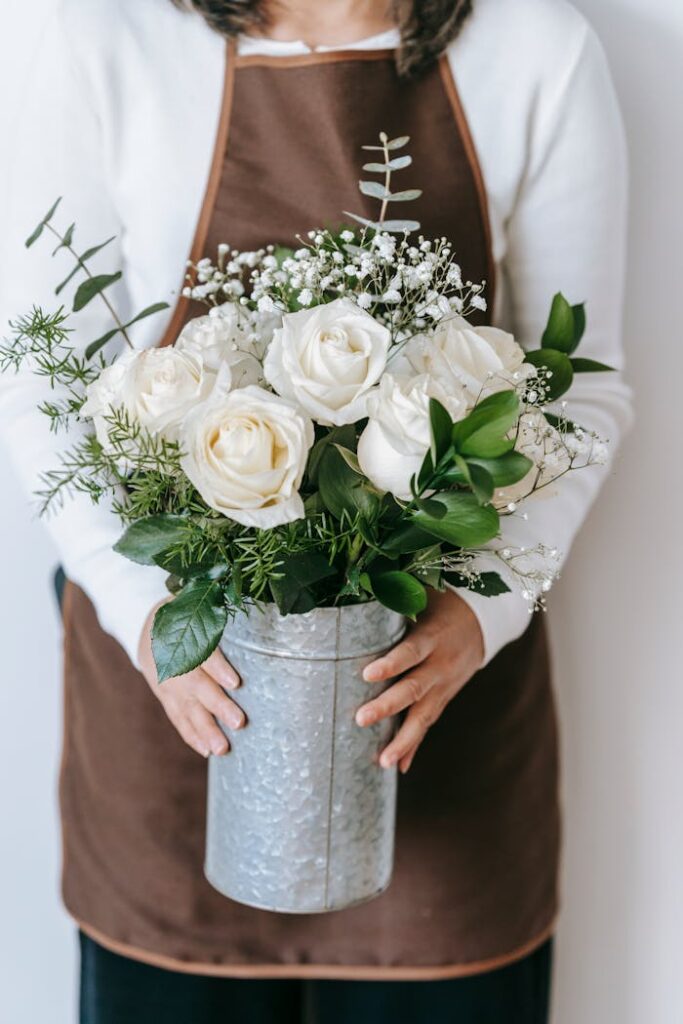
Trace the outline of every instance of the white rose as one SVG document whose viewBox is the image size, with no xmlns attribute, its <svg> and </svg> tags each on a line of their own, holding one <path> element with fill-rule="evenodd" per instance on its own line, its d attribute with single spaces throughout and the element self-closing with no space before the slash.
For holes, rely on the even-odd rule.
<svg viewBox="0 0 683 1024">
<path fill-rule="evenodd" d="M 199 353 L 179 352 L 171 346 L 124 352 L 89 386 L 81 415 L 93 420 L 97 436 L 105 448 L 109 447 L 108 432 L 111 426 L 106 421 L 112 410 L 123 408 L 133 422 L 138 424 L 154 436 L 162 436 L 168 440 L 176 440 L 182 423 L 189 410 L 206 398 L 213 388 L 216 380 L 216 373 L 206 367 Z"/>
<path fill-rule="evenodd" d="M 183 470 L 207 504 L 227 517 L 246 526 L 269 528 L 304 517 L 303 501 L 298 491 L 306 464 L 308 452 L 315 439 L 312 422 L 289 402 L 257 386 L 251 385 L 222 395 L 218 389 L 207 401 L 193 410 L 187 418 L 181 436 Z"/>
<path fill-rule="evenodd" d="M 436 378 L 447 392 L 464 387 L 472 406 L 484 393 L 490 393 L 508 388 L 525 378 L 533 371 L 533 367 L 524 363 L 524 352 L 511 334 L 493 327 L 473 327 L 464 318 L 457 316 L 442 320 L 431 335 L 421 335 L 409 342 L 403 352 L 416 373 L 426 373 Z"/>
<path fill-rule="evenodd" d="M 203 360 L 205 366 L 217 372 L 222 365 L 226 364 L 230 367 L 233 387 L 240 387 L 260 383 L 263 377 L 262 361 L 266 346 L 271 339 L 274 328 L 279 324 L 279 318 L 260 314 L 253 314 L 239 308 L 232 302 L 212 309 L 210 314 L 193 319 L 186 324 L 175 343 L 176 351 L 198 353 Z"/>
<path fill-rule="evenodd" d="M 419 471 L 430 444 L 429 398 L 435 397 L 443 404 L 454 420 L 462 418 L 467 410 L 466 396 L 461 388 L 448 396 L 437 382 L 425 375 L 412 379 L 384 374 L 378 387 L 369 397 L 367 403 L 369 421 L 359 440 L 357 454 L 362 471 L 377 487 L 400 498 L 410 498 L 410 478 Z"/>
<path fill-rule="evenodd" d="M 264 363 L 265 377 L 278 393 L 295 401 L 319 423 L 328 426 L 352 423 L 365 416 L 365 404 L 368 392 L 378 381 L 385 367 L 390 341 L 390 331 L 349 299 L 342 298 L 330 303 L 283 316 L 283 326 L 275 332 Z"/>
</svg>

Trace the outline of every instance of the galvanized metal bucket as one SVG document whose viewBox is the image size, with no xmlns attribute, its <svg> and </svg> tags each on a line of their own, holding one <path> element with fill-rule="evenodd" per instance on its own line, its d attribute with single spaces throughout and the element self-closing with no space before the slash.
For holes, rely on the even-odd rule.
<svg viewBox="0 0 683 1024">
<path fill-rule="evenodd" d="M 281 616 L 273 604 L 235 616 L 226 630 L 220 647 L 243 678 L 236 698 L 248 717 L 248 725 L 230 736 L 232 751 L 225 757 L 210 757 L 205 872 L 210 883 L 227 897 L 248 905 L 277 912 L 316 913 L 340 909 L 375 897 L 388 886 L 392 873 L 397 776 L 396 769 L 380 769 L 377 758 L 393 732 L 392 720 L 362 729 L 354 721 L 357 709 L 388 685 L 370 685 L 361 679 L 364 666 L 399 641 L 404 629 L 404 619 L 375 602 L 345 607 L 316 609 L 306 614 Z"/>
</svg>

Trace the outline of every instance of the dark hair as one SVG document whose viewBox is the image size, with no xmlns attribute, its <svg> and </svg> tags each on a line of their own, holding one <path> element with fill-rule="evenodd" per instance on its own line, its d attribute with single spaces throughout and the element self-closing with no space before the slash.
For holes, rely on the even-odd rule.
<svg viewBox="0 0 683 1024">
<path fill-rule="evenodd" d="M 397 67 L 400 75 L 409 77 L 418 75 L 435 61 L 456 36 L 472 8 L 472 0 L 392 0 L 395 21 L 400 31 L 401 43 L 397 53 Z M 257 28 L 263 28 L 267 24 L 264 0 L 173 0 L 177 7 L 198 11 L 212 27 L 225 35 L 233 36 Z"/>
</svg>

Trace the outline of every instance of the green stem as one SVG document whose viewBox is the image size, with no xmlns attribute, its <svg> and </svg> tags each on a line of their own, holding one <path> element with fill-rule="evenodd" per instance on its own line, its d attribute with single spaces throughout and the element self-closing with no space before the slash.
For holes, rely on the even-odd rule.
<svg viewBox="0 0 683 1024">
<path fill-rule="evenodd" d="M 47 228 L 60 242 L 63 248 L 66 248 L 78 264 L 79 268 L 83 270 L 87 277 L 92 279 L 93 276 L 86 264 L 81 259 L 81 258 L 71 245 L 64 245 L 64 237 L 49 223 L 45 223 Z M 100 297 L 106 306 L 119 331 L 122 335 L 129 348 L 133 349 L 134 347 L 127 333 L 124 325 L 104 292 L 99 292 Z"/>
</svg>

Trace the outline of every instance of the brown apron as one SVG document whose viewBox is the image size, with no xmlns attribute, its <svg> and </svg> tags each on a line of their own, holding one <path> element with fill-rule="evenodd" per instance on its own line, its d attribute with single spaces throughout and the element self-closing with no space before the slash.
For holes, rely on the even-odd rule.
<svg viewBox="0 0 683 1024">
<path fill-rule="evenodd" d="M 431 729 L 409 774 L 400 779 L 395 875 L 387 892 L 366 905 L 325 915 L 278 915 L 238 905 L 215 892 L 203 877 L 206 764 L 182 742 L 147 685 L 115 641 L 102 631 L 87 595 L 71 584 L 66 594 L 66 722 L 61 791 L 64 843 L 63 892 L 66 906 L 83 929 L 103 945 L 134 958 L 183 971 L 240 976 L 427 979 L 472 974 L 512 961 L 535 948 L 551 933 L 555 916 L 559 828 L 555 721 L 542 619 L 535 617 L 524 636 L 506 648 L 464 688 Z M 372 214 L 375 204 L 357 191 L 363 144 L 373 143 L 380 131 L 411 136 L 412 169 L 401 174 L 401 185 L 422 185 L 425 195 L 410 207 L 426 236 L 448 236 L 469 279 L 494 281 L 485 191 L 472 142 L 446 59 L 414 83 L 398 80 L 390 51 L 348 51 L 289 58 L 248 57 L 227 60 L 225 96 L 212 170 L 191 256 L 214 255 L 219 241 L 244 250 L 273 242 L 291 245 L 310 228 L 338 224 L 343 210 Z M 181 298 L 163 342 L 172 341 L 188 318 L 201 310 Z"/>
</svg>

